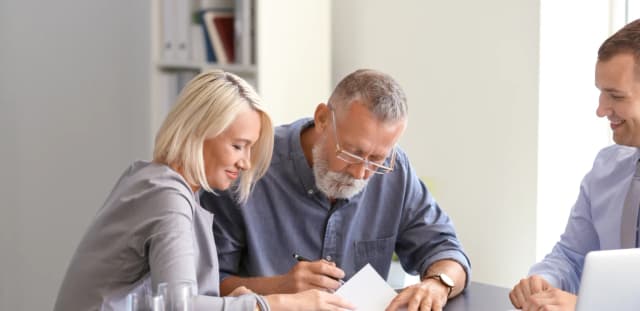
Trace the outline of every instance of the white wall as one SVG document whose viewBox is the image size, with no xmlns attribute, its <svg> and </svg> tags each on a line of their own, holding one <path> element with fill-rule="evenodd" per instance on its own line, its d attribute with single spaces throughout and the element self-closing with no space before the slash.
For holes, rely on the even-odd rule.
<svg viewBox="0 0 640 311">
<path fill-rule="evenodd" d="M 605 38 L 624 24 L 624 0 L 583 2 L 577 0 L 512 2 L 495 0 L 481 3 L 470 1 L 440 4 L 409 1 L 391 10 L 385 1 L 334 1 L 334 49 L 333 76 L 334 82 L 357 67 L 373 67 L 389 72 L 401 82 L 408 94 L 410 105 L 410 126 L 401 143 L 408 151 L 419 174 L 425 179 L 443 207 L 451 214 L 472 261 L 475 280 L 510 286 L 528 271 L 529 266 L 548 253 L 563 231 L 571 208 L 577 196 L 580 181 L 589 169 L 598 150 L 612 142 L 605 122 L 595 117 L 598 92 L 593 86 L 594 66 L 598 47 Z"/>
<path fill-rule="evenodd" d="M 148 106 L 149 46 L 149 5 L 147 1 L 38 1 L 4 0 L 0 2 L 0 144 L 0 162 L 2 175 L 0 213 L 0 310 L 51 310 L 61 281 L 73 251 L 95 212 L 100 206 L 120 173 L 133 159 L 148 158 L 149 134 Z"/>
<path fill-rule="evenodd" d="M 546 0 L 541 2 L 541 27 L 540 88 L 538 154 L 538 173 L 537 246 L 536 256 L 538 260 L 544 257 L 558 240 L 566 225 L 570 210 L 577 199 L 581 180 L 590 169 L 599 149 L 612 143 L 608 122 L 595 116 L 599 92 L 594 86 L 595 66 L 599 46 L 611 33 L 624 25 L 624 6 L 614 7 L 610 10 L 609 1 Z M 580 14 L 574 14 L 579 7 Z"/>
<path fill-rule="evenodd" d="M 397 78 L 407 93 L 410 113 L 409 127 L 401 141 L 419 175 L 428 181 L 440 204 L 453 218 L 461 239 L 472 260 L 473 279 L 509 287 L 526 272 L 535 259 L 538 116 L 539 1 L 530 0 L 522 1 L 499 0 L 483 1 L 404 1 L 362 0 L 333 1 L 333 82 L 360 66 L 384 70 Z"/>
<path fill-rule="evenodd" d="M 289 123 L 296 119 L 313 115 L 316 105 L 327 100 L 331 90 L 331 40 L 330 36 L 331 6 L 327 1 L 274 0 L 269 1 L 255 1 L 259 7 L 257 11 L 258 86 L 259 92 L 272 115 L 275 124 Z"/>
</svg>

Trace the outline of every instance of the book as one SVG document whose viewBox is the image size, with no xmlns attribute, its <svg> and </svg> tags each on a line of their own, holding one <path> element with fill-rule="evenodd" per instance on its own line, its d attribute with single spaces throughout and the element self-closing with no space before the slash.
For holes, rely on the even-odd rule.
<svg viewBox="0 0 640 311">
<path fill-rule="evenodd" d="M 203 30 L 206 59 L 208 63 L 213 63 L 217 62 L 217 59 L 215 53 L 213 49 L 213 45 L 211 41 L 208 28 L 205 22 L 205 16 L 204 16 L 207 11 L 204 11 L 200 12 L 200 22 Z"/>
<path fill-rule="evenodd" d="M 229 11 L 213 10 L 208 10 L 203 13 L 203 23 L 208 34 L 209 40 L 218 63 L 221 64 L 226 64 L 233 63 L 235 59 L 234 36 L 233 24 L 234 16 L 233 12 Z"/>
<path fill-rule="evenodd" d="M 235 63 L 235 57 L 234 26 L 234 16 L 232 13 L 231 15 L 219 16 L 215 16 L 213 21 L 223 47 L 228 63 Z"/>
</svg>

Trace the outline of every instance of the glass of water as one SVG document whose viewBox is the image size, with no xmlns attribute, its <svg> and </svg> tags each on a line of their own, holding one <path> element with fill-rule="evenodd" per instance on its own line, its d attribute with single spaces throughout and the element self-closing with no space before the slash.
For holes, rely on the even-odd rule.
<svg viewBox="0 0 640 311">
<path fill-rule="evenodd" d="M 193 311 L 193 301 L 195 296 L 197 295 L 195 282 L 191 281 L 173 281 L 171 282 L 158 284 L 158 288 L 157 295 L 162 297 L 164 305 L 164 311 Z"/>
<path fill-rule="evenodd" d="M 165 306 L 163 297 L 158 295 L 154 296 L 152 295 L 151 291 L 147 289 L 142 290 L 137 292 L 130 293 L 127 297 L 127 305 L 126 310 L 131 311 L 165 311 Z"/>
</svg>

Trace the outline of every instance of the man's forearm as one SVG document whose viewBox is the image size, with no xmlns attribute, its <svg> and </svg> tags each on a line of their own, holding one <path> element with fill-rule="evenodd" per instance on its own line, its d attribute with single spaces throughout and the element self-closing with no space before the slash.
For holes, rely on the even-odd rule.
<svg viewBox="0 0 640 311">
<path fill-rule="evenodd" d="M 461 293 L 465 286 L 466 282 L 466 273 L 463 267 L 457 261 L 448 259 L 447 259 L 437 261 L 430 266 L 425 273 L 421 278 L 421 280 L 428 276 L 443 273 L 453 279 L 455 285 L 451 291 L 450 297 L 453 297 Z"/>
<path fill-rule="evenodd" d="M 282 286 L 283 279 L 281 276 L 265 277 L 247 277 L 229 276 L 220 283 L 220 291 L 222 296 L 226 296 L 239 286 L 244 286 L 257 294 L 264 295 L 283 293 Z"/>
</svg>

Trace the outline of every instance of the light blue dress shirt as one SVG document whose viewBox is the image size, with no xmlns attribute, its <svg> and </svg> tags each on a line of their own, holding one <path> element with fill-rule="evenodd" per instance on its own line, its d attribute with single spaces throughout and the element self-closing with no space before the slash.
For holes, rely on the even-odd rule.
<svg viewBox="0 0 640 311">
<path fill-rule="evenodd" d="M 581 184 L 579 196 L 572 210 L 565 231 L 551 252 L 541 262 L 534 265 L 529 272 L 530 275 L 541 275 L 554 286 L 575 294 L 578 291 L 586 254 L 590 251 L 616 249 L 621 248 L 620 232 L 621 228 L 621 218 L 625 199 L 632 178 L 636 168 L 636 163 L 640 157 L 640 153 L 637 148 L 614 145 L 601 150 L 596 158 L 592 169 L 584 178 Z"/>
<path fill-rule="evenodd" d="M 333 206 L 325 195 L 317 189 L 313 173 L 303 153 L 300 141 L 301 130 L 314 125 L 312 119 L 302 119 L 288 125 L 277 127 L 276 132 L 273 160 L 267 174 L 257 183 L 246 205 L 237 208 L 225 193 L 219 196 L 204 193 L 201 199 L 202 206 L 215 214 L 214 231 L 218 252 L 221 280 L 229 275 L 250 276 L 271 276 L 287 273 L 296 263 L 292 253 L 314 260 L 322 258 L 333 261 L 344 270 L 347 279 L 369 262 L 382 277 L 388 276 L 392 253 L 396 251 L 405 270 L 413 274 L 422 273 L 435 261 L 443 259 L 452 259 L 462 264 L 470 280 L 470 269 L 469 262 L 456 235 L 452 221 L 438 205 L 433 197 L 411 167 L 405 153 L 399 150 L 394 172 L 383 175 L 373 175 L 362 192 L 347 200 L 338 200 Z"/>
</svg>

